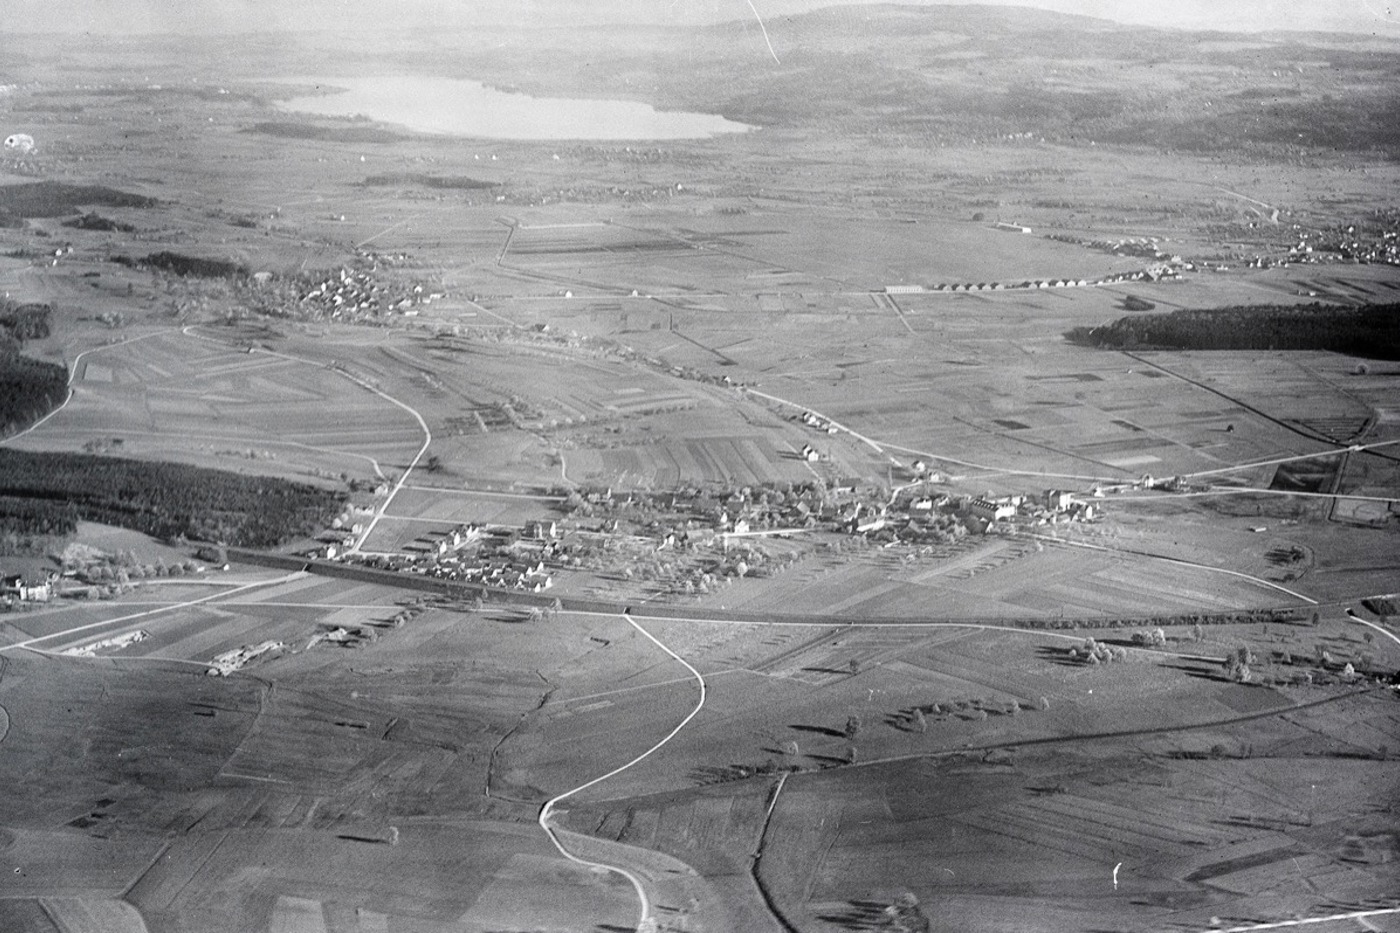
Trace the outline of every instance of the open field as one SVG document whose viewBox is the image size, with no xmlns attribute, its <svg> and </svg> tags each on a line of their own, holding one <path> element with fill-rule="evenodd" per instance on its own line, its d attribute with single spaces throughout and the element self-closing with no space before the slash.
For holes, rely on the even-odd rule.
<svg viewBox="0 0 1400 933">
<path fill-rule="evenodd" d="M 1160 929 L 1167 925 L 1206 928 L 1212 915 L 1287 919 L 1295 912 L 1309 913 L 1320 899 L 1344 900 L 1395 877 L 1389 865 L 1364 857 L 1348 864 L 1336 861 L 1341 848 L 1386 835 L 1378 812 L 1395 790 L 1374 762 L 1303 764 L 1280 773 L 1277 761 L 1244 758 L 1215 763 L 1154 758 L 1148 768 L 1110 756 L 1036 753 L 1017 756 L 1014 766 L 951 761 L 881 767 L 849 784 L 849 778 L 790 779 L 774 816 L 773 838 L 802 842 L 796 848 L 776 847 L 769 856 L 775 868 L 790 859 L 809 869 L 789 891 L 793 908 L 811 929 L 845 929 L 868 902 L 887 902 L 903 889 L 915 892 L 928 906 L 957 915 L 972 929 L 1024 929 L 1049 919 L 1072 926 L 1108 921 L 1127 929 Z M 1363 791 L 1313 807 L 1314 786 L 1330 778 Z M 893 867 L 912 864 L 889 855 L 917 850 L 917 873 Z M 833 808 L 823 790 L 839 786 L 842 806 Z M 1285 861 L 1295 874 L 1280 881 L 1273 866 Z"/>
<path fill-rule="evenodd" d="M 995 539 L 951 559 L 917 558 L 878 553 L 843 560 L 838 566 L 814 557 L 774 579 L 743 581 L 710 600 L 721 600 L 727 606 L 753 610 L 790 611 L 800 608 L 848 617 L 855 621 L 867 616 L 1049 618 L 1127 615 L 1145 617 L 1204 609 L 1219 610 L 1299 604 L 1297 598 L 1261 583 L 1112 548 L 1125 542 L 1099 539 L 1104 550 L 1088 550 L 1047 541 Z"/>
<path fill-rule="evenodd" d="M 678 855 L 721 884 L 753 897 L 748 863 L 733 856 L 760 847 L 759 871 L 781 916 L 801 929 L 846 929 L 905 891 L 979 929 L 1028 928 L 1052 915 L 1073 926 L 1088 924 L 1083 899 L 1127 929 L 1156 929 L 1167 923 L 1206 927 L 1211 915 L 1283 917 L 1390 883 L 1394 871 L 1384 857 L 1339 863 L 1326 847 L 1388 845 L 1386 809 L 1395 790 L 1379 757 L 1395 724 L 1394 700 L 1374 693 L 1247 724 L 1200 728 L 1194 724 L 1286 710 L 1329 696 L 1201 683 L 1202 670 L 1141 652 L 1114 670 L 1045 663 L 1057 642 L 1044 636 L 968 631 L 828 629 L 762 646 L 738 637 L 705 639 L 652 623 L 703 669 L 721 649 L 725 669 L 709 675 L 710 701 L 698 721 L 656 758 L 599 788 L 596 797 L 569 814 L 571 826 Z M 571 716 L 608 718 L 655 707 L 636 694 L 687 690 L 684 682 L 595 699 L 585 699 Z M 775 777 L 760 775 L 765 761 L 803 769 L 787 778 L 760 846 L 751 813 L 772 795 Z M 1312 885 L 1304 892 L 1264 868 L 1307 852 Z M 922 730 L 891 703 L 940 704 Z M 1348 788 L 1333 796 L 1315 792 L 1329 780 Z M 1110 885 L 1111 869 L 1121 861 L 1121 890 Z M 853 747 L 857 761 L 890 762 L 842 767 Z M 696 790 L 686 791 L 678 779 L 687 769 Z M 1121 736 L 1098 736 L 1108 722 Z M 854 736 L 842 724 L 859 716 Z M 760 713 L 750 697 L 768 697 Z"/>
</svg>

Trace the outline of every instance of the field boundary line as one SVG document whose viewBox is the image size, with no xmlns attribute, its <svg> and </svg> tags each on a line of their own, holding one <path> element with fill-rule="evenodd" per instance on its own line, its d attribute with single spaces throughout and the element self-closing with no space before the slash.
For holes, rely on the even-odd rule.
<svg viewBox="0 0 1400 933">
<path fill-rule="evenodd" d="M 650 903 L 640 878 L 624 867 L 586 860 L 569 852 L 549 822 L 553 810 L 561 802 L 603 782 L 635 766 L 669 743 L 704 707 L 707 696 L 707 685 L 703 675 L 687 661 L 641 626 L 626 612 L 622 616 L 631 626 L 690 672 L 701 690 L 696 706 L 662 739 L 626 763 L 577 787 L 557 795 L 546 802 L 541 809 L 537 822 L 564 858 L 581 865 L 604 869 L 623 876 L 633 885 L 642 907 L 637 929 L 641 931 L 653 929 L 655 924 Z"/>
</svg>

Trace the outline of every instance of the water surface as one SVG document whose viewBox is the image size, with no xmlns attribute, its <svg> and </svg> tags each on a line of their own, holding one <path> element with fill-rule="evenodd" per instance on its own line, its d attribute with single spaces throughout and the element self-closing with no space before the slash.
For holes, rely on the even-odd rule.
<svg viewBox="0 0 1400 933">
<path fill-rule="evenodd" d="M 284 110 L 340 117 L 364 116 L 376 121 L 400 125 L 419 132 L 497 139 L 559 140 L 654 140 L 702 138 L 754 128 L 713 114 L 658 111 L 648 105 L 629 101 L 532 97 L 524 94 L 503 92 L 474 81 L 416 76 L 390 76 L 370 78 L 308 79 L 332 93 L 292 98 L 278 105 Z"/>
</svg>

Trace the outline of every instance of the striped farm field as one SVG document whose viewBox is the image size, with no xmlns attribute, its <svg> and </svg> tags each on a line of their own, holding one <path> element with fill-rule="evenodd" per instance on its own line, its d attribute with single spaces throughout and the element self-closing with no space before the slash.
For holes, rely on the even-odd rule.
<svg viewBox="0 0 1400 933">
<path fill-rule="evenodd" d="M 350 474 L 371 479 L 411 458 L 422 442 L 421 430 L 410 414 L 325 366 L 225 346 L 175 330 L 89 353 L 77 368 L 70 403 L 19 443 L 32 449 L 97 449 L 122 456 L 181 460 L 225 469 L 293 476 Z"/>
</svg>

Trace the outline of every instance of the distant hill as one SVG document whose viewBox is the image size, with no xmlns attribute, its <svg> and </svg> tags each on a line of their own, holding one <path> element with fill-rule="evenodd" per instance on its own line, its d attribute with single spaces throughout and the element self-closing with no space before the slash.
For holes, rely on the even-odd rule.
<svg viewBox="0 0 1400 933">
<path fill-rule="evenodd" d="M 471 77 L 538 95 L 593 96 L 645 101 L 661 108 L 717 113 L 732 120 L 772 128 L 800 128 L 932 143 L 967 143 L 1020 134 L 1062 145 L 1117 144 L 1198 152 L 1283 154 L 1345 150 L 1400 156 L 1400 96 L 1393 77 L 1400 69 L 1400 44 L 1339 43 L 1339 36 L 1268 36 L 1127 26 L 1103 19 L 1019 7 L 879 4 L 838 6 L 794 15 L 767 16 L 765 22 L 777 62 L 752 15 L 708 26 L 551 29 L 494 33 L 466 59 L 457 51 L 435 47 L 415 55 L 416 71 Z"/>
</svg>

